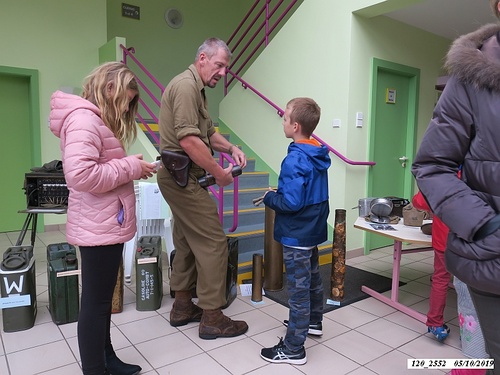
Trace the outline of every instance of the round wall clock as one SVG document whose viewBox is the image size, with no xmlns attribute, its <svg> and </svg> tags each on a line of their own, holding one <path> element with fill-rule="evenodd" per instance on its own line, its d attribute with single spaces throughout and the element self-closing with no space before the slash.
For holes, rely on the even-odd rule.
<svg viewBox="0 0 500 375">
<path fill-rule="evenodd" d="M 177 29 L 181 27 L 183 23 L 183 17 L 179 10 L 175 8 L 170 8 L 165 11 L 164 17 L 167 24 L 172 28 Z"/>
</svg>

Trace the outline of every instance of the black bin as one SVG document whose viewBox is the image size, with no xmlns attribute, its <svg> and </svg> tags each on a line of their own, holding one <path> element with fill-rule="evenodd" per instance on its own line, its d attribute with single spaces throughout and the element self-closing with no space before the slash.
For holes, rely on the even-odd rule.
<svg viewBox="0 0 500 375">
<path fill-rule="evenodd" d="M 226 278 L 226 304 L 221 308 L 224 309 L 229 307 L 232 302 L 236 299 L 237 295 L 237 291 L 238 265 L 238 259 L 239 249 L 238 238 L 236 237 L 227 236 L 228 252 L 228 264 Z M 175 249 L 170 253 L 169 266 L 169 270 L 171 273 L 174 258 L 175 258 L 176 251 Z M 195 298 L 197 297 L 196 288 L 195 286 L 192 290 L 192 297 Z M 170 294 L 172 298 L 175 298 L 175 291 L 170 290 Z"/>
<path fill-rule="evenodd" d="M 221 308 L 225 309 L 237 298 L 237 289 L 238 267 L 238 255 L 239 251 L 238 238 L 227 236 L 228 250 L 228 264 L 226 282 L 226 304 Z"/>
<path fill-rule="evenodd" d="M 143 236 L 138 240 L 137 251 L 135 256 L 136 270 L 136 309 L 139 311 L 150 311 L 157 310 L 161 305 L 163 294 L 162 259 L 161 257 L 162 249 L 161 236 Z"/>
<path fill-rule="evenodd" d="M 32 246 L 16 246 L 8 248 L 4 253 L 0 265 L 0 294 L 2 298 L 1 306 L 3 310 L 3 328 L 5 332 L 14 332 L 28 329 L 33 327 L 35 322 L 37 312 L 36 289 L 35 260 Z"/>
<path fill-rule="evenodd" d="M 55 244 L 51 244 L 47 246 L 47 268 L 49 301 L 49 309 L 53 322 L 57 324 L 63 324 L 77 321 L 79 312 L 79 280 L 78 276 L 80 272 L 78 268 L 78 263 L 75 246 L 66 243 L 59 243 Z"/>
</svg>

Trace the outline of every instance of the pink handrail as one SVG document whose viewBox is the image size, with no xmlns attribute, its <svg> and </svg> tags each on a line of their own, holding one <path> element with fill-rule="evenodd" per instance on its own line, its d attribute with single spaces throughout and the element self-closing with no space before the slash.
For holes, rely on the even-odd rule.
<svg viewBox="0 0 500 375">
<path fill-rule="evenodd" d="M 229 39 L 228 39 L 227 43 L 228 47 L 231 43 L 233 38 L 236 36 L 243 26 L 248 19 L 255 8 L 260 1 L 261 0 L 256 0 L 254 4 L 242 21 L 240 23 Z M 239 45 L 253 26 L 257 20 L 260 15 L 261 15 L 263 10 L 261 9 L 257 15 L 255 16 L 253 20 L 239 39 L 233 47 L 232 45 L 232 50 L 236 50 Z"/>
<path fill-rule="evenodd" d="M 282 20 L 294 6 L 298 0 L 292 0 L 290 3 L 278 18 L 276 22 L 271 26 L 268 24 L 272 16 L 278 11 L 279 7 L 283 4 L 284 0 L 280 0 L 271 11 L 270 6 L 271 0 L 265 0 L 265 4 L 261 7 L 250 23 L 243 32 L 240 38 L 233 47 L 230 44 L 235 36 L 241 31 L 244 25 L 261 0 L 257 0 L 254 4 L 243 20 L 229 39 L 227 43 L 233 52 L 236 51 L 239 45 L 252 29 L 255 25 L 258 19 L 265 13 L 264 18 L 248 41 L 238 54 L 234 58 L 229 68 L 236 71 L 236 75 L 240 73 L 263 45 L 267 46 L 269 42 L 269 37 L 276 27 L 280 24 Z M 236 64 L 250 46 L 256 39 L 263 29 L 265 30 L 263 37 L 258 40 L 257 44 L 240 66 L 235 68 Z M 228 81 L 225 76 L 224 83 L 224 93 L 227 94 L 227 90 L 235 78 L 232 78 Z"/>
<path fill-rule="evenodd" d="M 263 22 L 257 29 L 249 39 L 237 56 L 233 57 L 230 67 L 231 69 L 235 65 L 243 54 L 254 40 L 259 33 L 267 22 L 268 21 L 267 16 Z M 253 20 L 242 35 L 236 46 L 232 47 L 232 51 L 235 51 L 240 42 L 245 38 L 257 21 L 262 14 L 266 8 L 262 8 L 255 16 Z M 253 56 L 254 52 L 249 55 Z M 266 39 L 262 39 L 261 43 Z M 242 66 L 245 64 L 243 62 Z"/>
<path fill-rule="evenodd" d="M 141 122 L 148 132 L 152 137 L 157 145 L 158 144 L 161 142 L 157 136 L 143 117 L 138 113 L 137 112 L 137 117 Z"/>
<path fill-rule="evenodd" d="M 256 0 L 251 8 L 247 13 L 228 40 L 227 42 L 228 46 L 232 41 L 235 36 L 236 36 L 243 26 L 253 11 L 260 1 L 261 0 Z M 239 44 L 239 40 L 238 42 L 234 48 Z M 241 40 L 243 38 L 240 38 L 240 42 Z"/>
<path fill-rule="evenodd" d="M 164 88 L 164 86 L 145 68 L 137 59 L 133 54 L 135 53 L 135 49 L 133 47 L 127 48 L 124 46 L 120 44 L 120 48 L 122 49 L 123 53 L 123 58 L 122 62 L 127 65 L 127 57 L 130 57 L 137 65 L 156 85 L 161 91 L 163 94 Z"/>
<path fill-rule="evenodd" d="M 130 58 L 143 73 L 160 89 L 160 98 L 165 88 L 146 68 L 133 54 L 135 53 L 135 49 L 132 47 L 128 48 L 120 44 L 123 55 L 121 62 L 127 65 L 127 58 Z M 145 93 L 151 98 L 159 109 L 161 102 L 152 92 L 146 85 L 143 81 L 139 79 L 136 74 L 136 79 L 138 83 Z M 159 139 L 153 130 L 149 126 L 145 120 L 138 114 L 137 116 L 146 129 L 149 135 L 153 138 L 158 145 L 159 143 Z M 158 123 L 158 118 L 155 114 L 145 102 L 144 102 L 142 98 L 138 101 L 141 105 L 156 123 Z"/>
<path fill-rule="evenodd" d="M 369 161 L 367 162 L 353 161 L 347 158 L 341 154 L 336 150 L 324 141 L 314 134 L 312 134 L 312 137 L 316 139 L 317 141 L 326 146 L 329 150 L 329 151 L 333 153 L 343 161 L 348 164 L 353 165 L 367 165 L 372 166 L 376 164 L 377 163 Z"/>
<path fill-rule="evenodd" d="M 229 232 L 233 232 L 237 229 L 238 225 L 238 213 L 239 197 L 238 193 L 239 189 L 239 178 L 235 176 L 233 183 L 233 224 L 229 231 Z M 219 219 L 222 225 L 223 223 L 224 217 L 223 213 L 224 209 L 224 201 L 223 199 L 224 187 L 219 186 L 217 191 L 213 186 L 209 186 L 209 189 L 218 201 L 218 207 Z M 224 169 L 224 159 L 228 160 L 228 161 L 234 165 L 236 165 L 235 161 L 227 154 L 223 153 L 219 153 L 219 165 Z"/>
<path fill-rule="evenodd" d="M 277 110 L 279 116 L 282 117 L 284 113 L 284 111 L 279 107 L 262 94 L 256 89 L 236 74 L 231 71 L 228 68 L 227 73 L 231 74 L 233 77 L 242 83 L 243 88 L 247 89 L 248 88 L 252 91 L 262 99 Z"/>
<path fill-rule="evenodd" d="M 282 118 L 284 111 L 261 93 L 253 87 L 247 82 L 228 69 L 227 73 L 231 74 L 234 78 L 241 82 L 243 87 L 246 89 L 248 88 L 270 105 L 277 110 L 278 115 Z M 372 166 L 377 163 L 369 161 L 368 162 L 360 161 L 353 161 L 349 159 L 344 156 L 339 152 L 318 137 L 314 134 L 311 136 L 319 142 L 324 145 L 333 153 L 343 161 L 348 164 L 353 165 L 367 165 Z"/>
<path fill-rule="evenodd" d="M 250 20 L 251 15 L 256 9 L 261 0 L 256 0 L 251 8 L 240 23 L 227 42 L 233 52 L 235 51 L 243 40 L 257 23 L 258 19 L 265 13 L 264 20 L 258 26 L 256 30 L 241 50 L 233 60 L 227 70 L 224 79 L 224 95 L 227 95 L 228 89 L 231 84 L 235 79 L 241 82 L 242 86 L 246 89 L 248 88 L 263 100 L 277 110 L 278 115 L 282 117 L 284 113 L 282 109 L 240 77 L 239 74 L 262 46 L 262 44 L 268 45 L 270 35 L 297 2 L 297 0 L 292 0 L 273 25 L 270 27 L 269 22 L 271 17 L 277 12 L 278 8 L 282 5 L 284 0 L 279 0 L 272 10 L 270 10 L 270 4 L 272 0 L 265 0 L 265 4 L 259 8 L 256 14 L 242 33 L 235 45 L 231 47 L 230 44 L 243 29 L 245 24 Z M 334 154 L 347 164 L 354 165 L 367 165 L 372 166 L 377 163 L 369 161 L 363 162 L 350 160 L 318 137 L 313 134 L 312 137 L 316 139 L 325 146 Z M 256 45 L 239 67 L 235 68 L 236 64 L 246 51 L 250 45 L 254 42 L 264 27 L 265 29 L 264 36 L 258 40 Z M 232 75 L 229 79 L 227 74 Z"/>
</svg>

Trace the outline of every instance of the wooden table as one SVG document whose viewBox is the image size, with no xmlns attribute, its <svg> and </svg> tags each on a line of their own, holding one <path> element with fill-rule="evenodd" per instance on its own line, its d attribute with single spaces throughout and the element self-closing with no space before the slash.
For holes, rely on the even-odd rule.
<svg viewBox="0 0 500 375">
<path fill-rule="evenodd" d="M 364 217 L 358 217 L 354 224 L 354 227 L 368 232 L 387 237 L 394 240 L 393 263 L 391 297 L 389 298 L 382 294 L 366 286 L 362 286 L 362 291 L 396 309 L 424 323 L 427 321 L 427 316 L 407 306 L 402 304 L 398 301 L 401 257 L 404 254 L 428 251 L 432 251 L 431 242 L 432 237 L 423 233 L 419 227 L 404 226 L 401 221 L 397 224 L 383 224 L 380 226 L 388 225 L 392 226 L 395 230 L 386 230 L 377 228 L 377 224 L 373 223 L 367 222 Z M 404 243 L 424 245 L 423 247 L 403 250 L 402 245 Z"/>
</svg>

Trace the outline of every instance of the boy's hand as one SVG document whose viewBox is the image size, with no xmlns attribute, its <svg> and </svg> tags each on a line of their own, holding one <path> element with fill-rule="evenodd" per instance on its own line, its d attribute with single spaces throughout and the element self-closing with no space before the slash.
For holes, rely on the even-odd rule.
<svg viewBox="0 0 500 375">
<path fill-rule="evenodd" d="M 255 206 L 259 206 L 263 201 L 265 195 L 263 195 L 259 197 L 252 200 L 252 201 Z"/>
<path fill-rule="evenodd" d="M 267 191 L 260 197 L 253 199 L 252 201 L 255 206 L 259 206 L 263 201 L 266 194 L 270 191 L 276 191 L 276 189 L 274 188 L 269 187 L 268 191 Z"/>
</svg>

